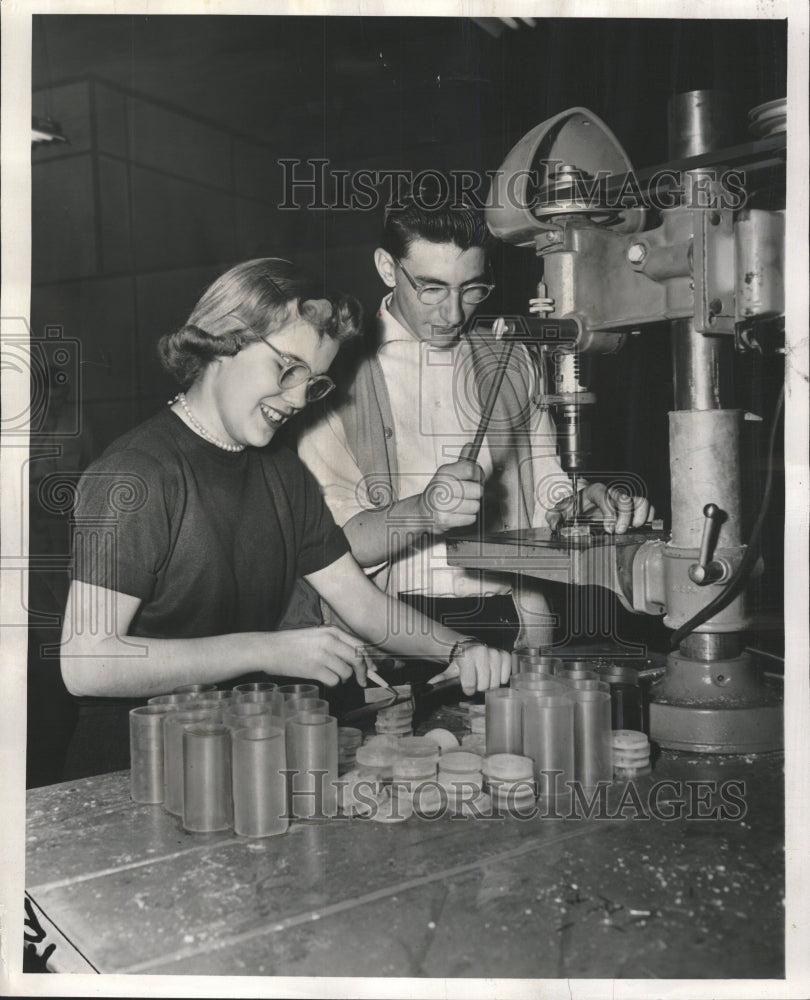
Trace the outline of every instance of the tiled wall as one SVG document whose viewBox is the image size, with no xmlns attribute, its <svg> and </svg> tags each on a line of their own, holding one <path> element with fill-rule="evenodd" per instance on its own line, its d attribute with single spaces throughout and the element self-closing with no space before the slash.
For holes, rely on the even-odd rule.
<svg viewBox="0 0 810 1000">
<path fill-rule="evenodd" d="M 33 114 L 56 118 L 71 141 L 69 145 L 37 146 L 33 151 L 32 258 L 32 336 L 43 337 L 47 326 L 58 326 L 81 346 L 81 394 L 84 414 L 98 450 L 163 404 L 173 387 L 156 362 L 155 347 L 160 335 L 183 321 L 197 297 L 214 276 L 236 260 L 265 253 L 289 252 L 277 240 L 294 222 L 274 208 L 274 199 L 263 180 L 274 168 L 273 150 L 90 78 L 35 92 Z"/>
<path fill-rule="evenodd" d="M 279 150 L 210 124 L 174 109 L 92 78 L 48 87 L 33 93 L 33 113 L 59 121 L 70 144 L 34 147 L 32 224 L 33 252 L 32 332 L 42 338 L 46 325 L 57 325 L 82 344 L 82 410 L 98 450 L 163 405 L 175 387 L 160 369 L 154 348 L 161 334 L 183 322 L 200 293 L 215 276 L 236 261 L 266 255 L 291 257 L 321 273 L 326 284 L 356 294 L 370 312 L 375 310 L 385 290 L 373 269 L 372 254 L 381 225 L 382 209 L 331 211 L 279 210 L 284 197 L 281 157 L 307 156 L 286 141 Z M 477 138 L 471 137 L 467 144 L 439 149 L 431 142 L 411 150 L 356 149 L 342 168 L 380 169 L 405 166 L 417 171 L 441 161 L 465 167 L 478 162 Z"/>
</svg>

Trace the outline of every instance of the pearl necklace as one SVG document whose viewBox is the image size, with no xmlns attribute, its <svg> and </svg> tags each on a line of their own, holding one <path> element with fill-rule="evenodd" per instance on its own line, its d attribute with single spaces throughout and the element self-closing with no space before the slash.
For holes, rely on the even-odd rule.
<svg viewBox="0 0 810 1000">
<path fill-rule="evenodd" d="M 228 452 L 238 453 L 245 449 L 245 445 L 232 444 L 228 443 L 213 435 L 202 426 L 193 415 L 189 407 L 184 393 L 180 391 L 175 398 L 169 401 L 170 406 L 177 402 L 179 402 L 192 426 L 200 436 L 221 449 Z"/>
</svg>

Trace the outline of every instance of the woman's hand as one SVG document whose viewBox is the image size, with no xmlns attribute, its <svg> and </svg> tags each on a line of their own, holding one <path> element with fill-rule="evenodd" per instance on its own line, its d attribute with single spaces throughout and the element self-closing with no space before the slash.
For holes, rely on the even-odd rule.
<svg viewBox="0 0 810 1000">
<path fill-rule="evenodd" d="M 430 680 L 431 685 L 456 676 L 460 678 L 462 690 L 469 696 L 478 691 L 483 691 L 500 687 L 508 682 L 511 674 L 511 654 L 505 651 L 480 644 L 471 644 L 463 647 L 444 671 Z"/>
<path fill-rule="evenodd" d="M 263 668 L 268 674 L 311 678 L 330 687 L 346 681 L 354 674 L 362 687 L 366 685 L 367 656 L 363 641 L 334 625 L 295 629 L 285 629 L 266 634 L 272 638 L 272 650 L 271 663 Z"/>
</svg>

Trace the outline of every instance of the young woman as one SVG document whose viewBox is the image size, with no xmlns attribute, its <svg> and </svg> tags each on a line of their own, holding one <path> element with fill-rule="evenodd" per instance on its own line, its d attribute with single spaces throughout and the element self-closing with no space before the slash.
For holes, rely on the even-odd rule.
<svg viewBox="0 0 810 1000">
<path fill-rule="evenodd" d="M 334 387 L 327 373 L 341 343 L 359 333 L 360 307 L 351 297 L 324 294 L 291 262 L 268 257 L 239 264 L 215 281 L 198 302 L 185 326 L 160 341 L 162 362 L 184 388 L 167 408 L 112 444 L 81 478 L 75 515 L 73 576 L 62 635 L 61 668 L 69 692 L 97 698 L 144 698 L 189 683 L 226 682 L 249 673 L 306 677 L 332 687 L 354 675 L 365 684 L 365 666 L 357 651 L 366 641 L 393 653 L 449 663 L 467 693 L 504 684 L 510 674 L 509 654 L 478 644 L 457 645 L 464 637 L 427 620 L 379 591 L 354 562 L 344 536 L 325 507 L 318 486 L 293 452 L 272 443 L 277 431 L 302 408 Z M 297 577 L 305 577 L 355 634 L 334 626 L 277 630 Z"/>
</svg>

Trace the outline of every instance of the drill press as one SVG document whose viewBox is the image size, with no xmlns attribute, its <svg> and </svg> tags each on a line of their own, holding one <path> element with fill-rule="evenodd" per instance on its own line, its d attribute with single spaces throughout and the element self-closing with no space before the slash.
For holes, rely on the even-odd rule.
<svg viewBox="0 0 810 1000">
<path fill-rule="evenodd" d="M 731 363 L 734 349 L 746 350 L 752 325 L 779 316 L 783 310 L 784 215 L 780 210 L 749 208 L 739 196 L 741 170 L 730 184 L 729 170 L 741 164 L 750 174 L 784 160 L 784 135 L 732 146 L 726 127 L 731 118 L 724 96 L 707 90 L 678 95 L 670 103 L 670 162 L 637 175 L 615 137 L 601 120 L 584 108 L 573 108 L 537 126 L 514 147 L 493 179 L 487 211 L 489 229 L 504 241 L 535 249 L 559 321 L 577 332 L 555 351 L 554 383 L 550 397 L 560 431 L 560 454 L 565 470 L 577 477 L 589 451 L 581 413 L 595 402 L 579 379 L 578 355 L 618 352 L 629 333 L 652 322 L 670 321 L 675 395 L 669 434 L 672 522 L 671 536 L 638 545 L 620 568 L 628 604 L 638 613 L 661 614 L 679 641 L 668 657 L 666 673 L 654 688 L 650 717 L 651 734 L 662 746 L 696 751 L 738 753 L 776 749 L 782 745 L 782 703 L 742 644 L 741 633 L 751 625 L 743 587 L 730 590 L 746 563 L 742 519 L 740 456 L 744 413 L 732 406 Z M 645 231 L 646 206 L 620 197 L 643 180 L 670 199 L 658 205 L 660 225 Z M 534 556 L 531 574 L 542 578 L 545 573 Z M 717 610 L 703 622 L 699 616 L 711 604 Z"/>
</svg>

